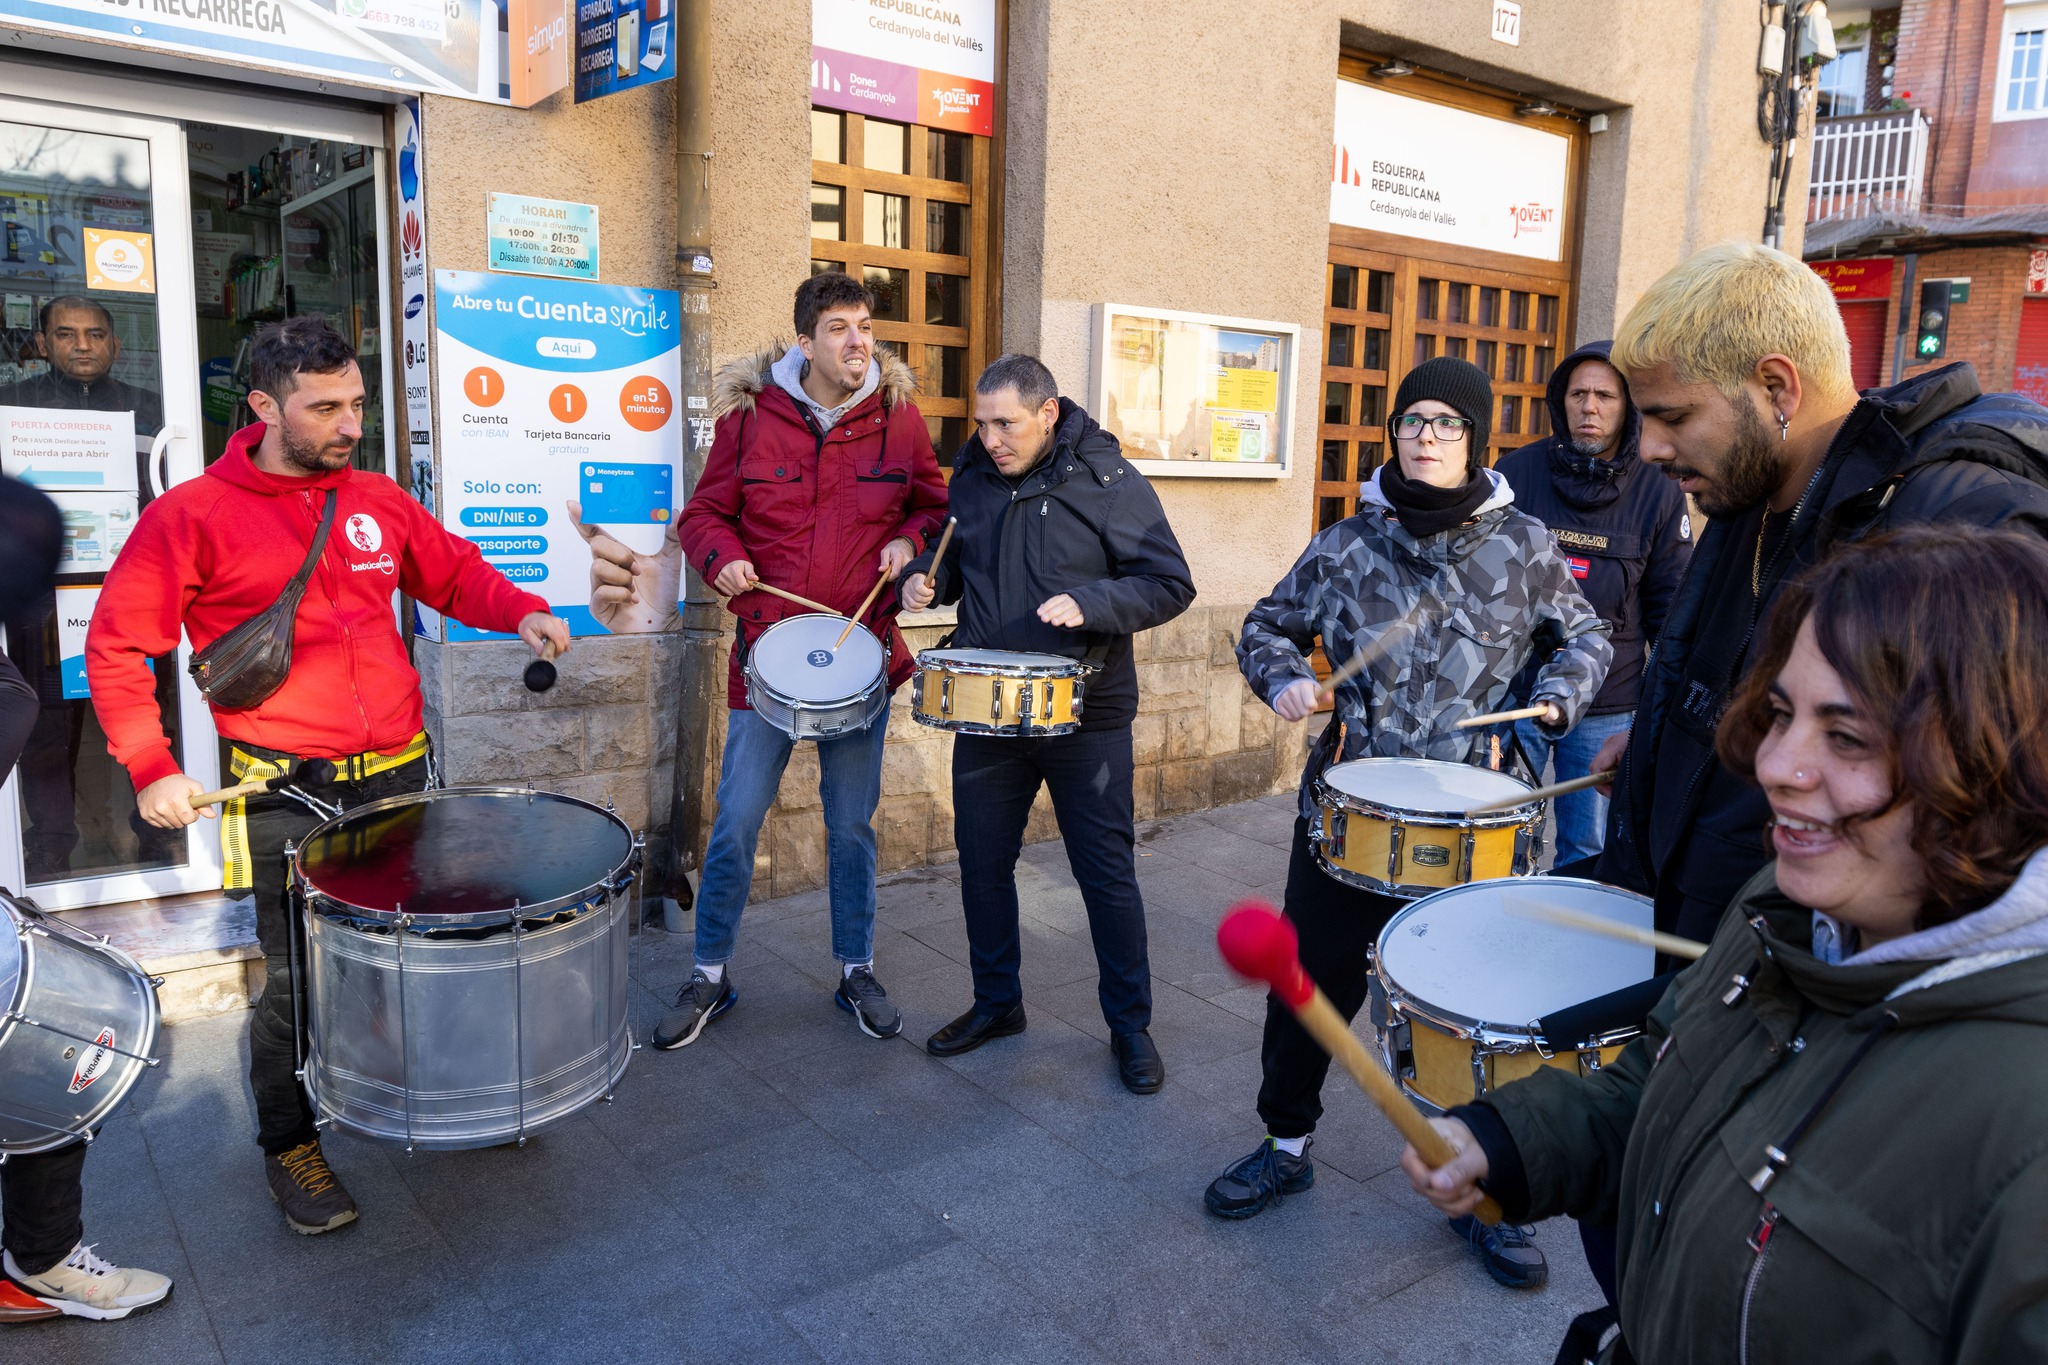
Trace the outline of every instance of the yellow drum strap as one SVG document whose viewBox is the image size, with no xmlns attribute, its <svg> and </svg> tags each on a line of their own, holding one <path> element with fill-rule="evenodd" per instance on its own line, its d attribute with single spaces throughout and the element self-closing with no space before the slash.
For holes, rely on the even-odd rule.
<svg viewBox="0 0 2048 1365">
<path fill-rule="evenodd" d="M 253 886 L 252 863 L 247 825 L 246 797 L 223 803 L 221 811 L 225 890 L 243 890 Z M 417 733 L 401 750 L 391 753 L 367 753 L 335 761 L 338 781 L 359 781 L 425 757 L 429 745 L 425 731 Z M 250 753 L 231 741 L 228 778 L 234 783 L 277 776 L 286 769 L 274 759 Z"/>
</svg>

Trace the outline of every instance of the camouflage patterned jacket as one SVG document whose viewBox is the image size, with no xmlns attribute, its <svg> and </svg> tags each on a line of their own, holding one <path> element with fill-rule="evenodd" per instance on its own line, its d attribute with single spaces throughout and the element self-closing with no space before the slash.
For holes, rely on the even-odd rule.
<svg viewBox="0 0 2048 1365">
<path fill-rule="evenodd" d="M 1513 508 L 1512 489 L 1490 469 L 1495 491 L 1465 526 L 1418 541 L 1401 526 L 1380 491 L 1377 473 L 1362 489 L 1360 512 L 1317 534 L 1289 573 L 1246 617 L 1237 650 L 1240 669 L 1254 692 L 1268 705 L 1293 682 L 1314 677 L 1306 656 L 1319 636 L 1332 667 L 1340 667 L 1362 648 L 1381 652 L 1362 674 L 1338 686 L 1335 719 L 1342 724 L 1343 760 L 1364 756 L 1418 757 L 1461 762 L 1485 762 L 1487 729 L 1456 730 L 1457 720 L 1502 708 L 1514 679 L 1532 652 L 1538 625 L 1553 622 L 1564 644 L 1537 675 L 1527 704 L 1554 700 L 1575 725 L 1600 689 L 1612 657 L 1607 627 L 1586 602 L 1545 526 Z M 1313 815 L 1313 780 L 1333 760 L 1339 725 L 1331 724 L 1303 772 L 1301 813 Z"/>
</svg>

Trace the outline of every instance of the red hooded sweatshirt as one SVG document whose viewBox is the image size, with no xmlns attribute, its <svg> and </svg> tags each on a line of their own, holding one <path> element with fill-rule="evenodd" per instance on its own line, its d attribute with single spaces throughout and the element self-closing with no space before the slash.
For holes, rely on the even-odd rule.
<svg viewBox="0 0 2048 1365">
<path fill-rule="evenodd" d="M 305 479 L 261 472 L 250 460 L 266 429 L 260 422 L 237 432 L 216 464 L 148 504 L 107 576 L 87 637 L 86 664 L 92 701 L 114 757 L 126 767 L 137 790 L 181 770 L 160 722 L 155 681 L 146 661 L 176 647 L 182 626 L 196 651 L 275 602 L 306 557 L 329 495 L 340 499 L 329 539 L 297 613 L 291 671 L 283 687 L 255 709 L 213 711 L 221 735 L 301 756 L 336 758 L 401 749 L 423 726 L 419 682 L 397 627 L 391 596 L 396 589 L 468 625 L 508 633 L 530 612 L 549 610 L 544 600 L 517 588 L 483 561 L 479 548 L 451 534 L 387 476 L 348 469 Z"/>
</svg>

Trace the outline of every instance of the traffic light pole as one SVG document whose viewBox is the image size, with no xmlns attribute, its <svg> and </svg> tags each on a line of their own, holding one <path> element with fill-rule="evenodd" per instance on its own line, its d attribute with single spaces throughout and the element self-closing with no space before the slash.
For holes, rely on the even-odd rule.
<svg viewBox="0 0 2048 1365">
<path fill-rule="evenodd" d="M 1910 252 L 1905 255 L 1890 383 L 1896 384 L 1902 381 L 1910 338 L 1918 333 L 1918 306 L 1916 288 L 1917 252 Z"/>
</svg>

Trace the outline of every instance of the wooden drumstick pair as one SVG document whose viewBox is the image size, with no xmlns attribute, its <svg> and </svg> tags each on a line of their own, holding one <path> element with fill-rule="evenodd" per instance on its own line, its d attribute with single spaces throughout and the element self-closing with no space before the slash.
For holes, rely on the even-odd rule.
<svg viewBox="0 0 2048 1365">
<path fill-rule="evenodd" d="M 850 635 L 853 628 L 868 610 L 891 577 L 890 571 L 884 567 L 879 576 L 877 582 L 849 620 L 832 647 L 835 652 Z M 935 579 L 940 562 L 943 558 L 958 520 L 949 516 L 929 569 L 925 575 L 928 582 Z"/>
<path fill-rule="evenodd" d="M 1367 1096 L 1431 1167 L 1442 1167 L 1458 1154 L 1410 1102 L 1397 1083 L 1374 1059 L 1298 961 L 1298 939 L 1292 924 L 1270 905 L 1248 900 L 1230 911 L 1217 928 L 1218 947 L 1227 964 L 1240 975 L 1267 984 L 1294 1013 L 1310 1036 L 1350 1074 Z M 1497 1224 L 1504 1213 L 1492 1196 L 1486 1196 L 1473 1212 L 1482 1223 Z"/>
</svg>

